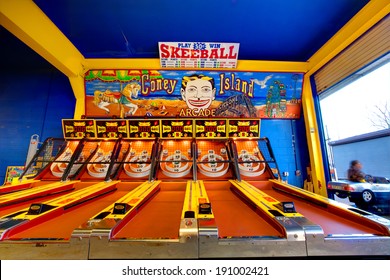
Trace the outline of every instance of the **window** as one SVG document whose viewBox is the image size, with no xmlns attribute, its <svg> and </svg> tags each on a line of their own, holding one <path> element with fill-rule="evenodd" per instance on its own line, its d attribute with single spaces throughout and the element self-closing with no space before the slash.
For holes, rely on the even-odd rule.
<svg viewBox="0 0 390 280">
<path fill-rule="evenodd" d="M 384 129 L 389 128 L 390 115 L 390 61 L 387 62 L 374 70 L 364 73 L 363 71 L 356 74 L 361 77 L 331 92 L 326 92 L 320 95 L 320 104 L 326 137 L 332 140 L 337 140 L 362 134 Z"/>
<path fill-rule="evenodd" d="M 372 64 L 356 73 L 357 78 L 341 83 L 332 89 L 325 91 L 319 96 L 320 100 L 320 105 L 328 154 L 328 160 L 332 179 L 345 178 L 345 174 L 351 160 L 360 160 L 363 164 L 365 173 L 376 176 L 381 176 L 390 178 L 390 150 L 390 59 L 387 58 L 380 63 Z"/>
</svg>

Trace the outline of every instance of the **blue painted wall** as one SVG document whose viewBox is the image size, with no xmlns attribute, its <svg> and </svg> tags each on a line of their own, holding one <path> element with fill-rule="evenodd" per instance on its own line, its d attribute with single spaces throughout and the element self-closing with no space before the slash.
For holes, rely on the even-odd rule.
<svg viewBox="0 0 390 280">
<path fill-rule="evenodd" d="M 49 137 L 62 137 L 61 119 L 66 118 L 73 118 L 75 103 L 75 99 L 68 78 L 56 69 L 50 67 L 41 69 L 27 69 L 23 71 L 19 69 L 3 71 L 0 72 L 0 186 L 4 181 L 7 166 L 14 165 L 21 166 L 25 165 L 30 139 L 33 134 L 38 134 L 41 141 Z"/>
<path fill-rule="evenodd" d="M 306 138 L 303 117 L 298 120 L 276 120 L 266 119 L 261 121 L 261 137 L 265 137 L 269 138 L 271 145 L 273 151 L 281 174 L 288 171 L 289 177 L 282 177 L 283 180 L 287 180 L 289 184 L 300 187 L 303 187 L 303 183 L 307 176 L 306 167 L 309 166 L 309 158 Z M 297 170 L 301 172 L 300 176 L 296 174 Z"/>
</svg>

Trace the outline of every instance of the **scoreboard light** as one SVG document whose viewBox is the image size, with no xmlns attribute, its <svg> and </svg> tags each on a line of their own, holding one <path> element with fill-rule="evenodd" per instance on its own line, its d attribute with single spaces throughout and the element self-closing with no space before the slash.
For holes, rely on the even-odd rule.
<svg viewBox="0 0 390 280">
<path fill-rule="evenodd" d="M 181 138 L 183 134 L 183 133 L 176 131 L 177 132 L 173 132 L 173 134 L 172 134 L 174 138 Z"/>
<path fill-rule="evenodd" d="M 150 134 L 151 133 L 145 132 L 141 132 L 140 134 L 141 138 L 149 138 Z"/>
<path fill-rule="evenodd" d="M 118 138 L 118 137 L 117 133 L 113 132 L 110 132 L 107 134 L 108 138 Z"/>
<path fill-rule="evenodd" d="M 207 132 L 206 134 L 208 138 L 214 138 L 216 135 L 216 133 L 214 132 Z"/>
</svg>

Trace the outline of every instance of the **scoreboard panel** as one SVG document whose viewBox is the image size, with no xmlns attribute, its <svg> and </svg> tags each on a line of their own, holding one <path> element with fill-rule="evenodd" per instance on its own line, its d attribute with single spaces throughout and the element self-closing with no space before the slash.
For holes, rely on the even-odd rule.
<svg viewBox="0 0 390 280">
<path fill-rule="evenodd" d="M 155 138 L 161 136 L 160 129 L 160 124 L 159 120 L 150 119 L 138 119 L 134 120 L 128 120 L 128 138 L 145 139 Z"/>
<path fill-rule="evenodd" d="M 228 122 L 228 137 L 250 138 L 259 138 L 260 136 L 260 119 L 229 119 Z"/>
<path fill-rule="evenodd" d="M 97 138 L 102 139 L 107 139 L 128 138 L 127 121 L 125 120 L 96 120 L 96 122 Z"/>
<path fill-rule="evenodd" d="M 194 121 L 194 129 L 195 133 L 194 133 L 196 138 L 211 138 L 215 139 L 220 138 L 227 138 L 228 134 L 227 125 L 227 119 L 197 119 L 195 120 Z"/>
<path fill-rule="evenodd" d="M 96 129 L 95 120 L 90 119 L 80 120 L 68 119 L 64 119 L 63 121 L 62 119 L 63 134 L 65 139 L 75 139 L 92 138 L 96 138 Z"/>
<path fill-rule="evenodd" d="M 191 119 L 165 119 L 161 120 L 161 138 L 172 138 L 176 139 L 191 138 L 194 136 L 193 129 L 193 120 Z"/>
<path fill-rule="evenodd" d="M 260 119 L 239 118 L 235 119 L 221 118 L 202 118 L 198 119 L 176 118 L 174 119 L 106 119 L 100 120 L 84 119 L 80 120 L 66 119 L 62 120 L 63 128 L 63 134 L 65 139 L 80 139 L 87 138 L 110 139 L 116 139 L 120 138 L 127 139 L 149 139 L 160 138 L 183 139 L 194 138 L 205 139 L 244 138 L 260 138 Z"/>
</svg>

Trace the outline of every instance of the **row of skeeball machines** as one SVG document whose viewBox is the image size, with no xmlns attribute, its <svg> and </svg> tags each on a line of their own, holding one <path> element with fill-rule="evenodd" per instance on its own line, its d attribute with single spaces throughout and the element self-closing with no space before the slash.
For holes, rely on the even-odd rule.
<svg viewBox="0 0 390 280">
<path fill-rule="evenodd" d="M 77 139 L 47 138 L 16 183 L 0 187 L 0 259 L 160 259 L 237 258 L 293 258 L 335 256 L 390 257 L 390 221 L 370 213 L 326 198 L 287 184 L 281 181 L 277 165 L 268 139 L 151 139 L 140 140 L 128 139 Z"/>
</svg>

